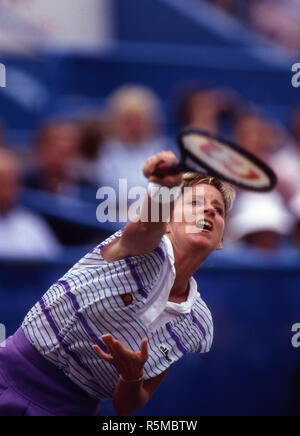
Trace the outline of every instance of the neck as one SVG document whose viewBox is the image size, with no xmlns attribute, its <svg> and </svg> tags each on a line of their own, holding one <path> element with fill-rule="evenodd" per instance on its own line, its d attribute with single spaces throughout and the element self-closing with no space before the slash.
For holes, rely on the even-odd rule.
<svg viewBox="0 0 300 436">
<path fill-rule="evenodd" d="M 174 301 L 178 299 L 184 301 L 185 301 L 188 295 L 189 289 L 189 280 L 196 272 L 205 260 L 209 253 L 199 253 L 199 249 L 196 251 L 190 250 L 188 256 L 179 246 L 178 248 L 172 240 L 170 236 L 169 238 L 171 241 L 173 247 L 175 262 L 176 278 L 172 289 L 170 293 L 170 299 Z"/>
</svg>

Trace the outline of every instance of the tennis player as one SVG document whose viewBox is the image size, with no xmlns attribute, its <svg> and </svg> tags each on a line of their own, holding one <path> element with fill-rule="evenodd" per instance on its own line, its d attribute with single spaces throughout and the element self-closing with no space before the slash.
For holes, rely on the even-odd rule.
<svg viewBox="0 0 300 436">
<path fill-rule="evenodd" d="M 98 407 L 101 400 L 112 398 L 116 413 L 123 416 L 131 415 L 146 403 L 162 381 L 171 365 L 188 353 L 205 353 L 210 350 L 213 338 L 213 324 L 211 314 L 197 290 L 197 283 L 192 277 L 211 252 L 222 248 L 226 217 L 234 199 L 234 193 L 231 187 L 214 178 L 204 178 L 196 174 L 178 175 L 169 175 L 162 178 L 155 177 L 156 170 L 163 167 L 168 168 L 177 161 L 172 152 L 163 152 L 151 158 L 145 165 L 144 173 L 150 182 L 169 187 L 178 187 L 171 204 L 171 218 L 169 222 L 144 222 L 140 219 L 127 225 L 124 230 L 115 234 L 79 261 L 62 279 L 55 283 L 27 315 L 21 327 L 6 343 L 6 347 L 0 348 L 0 415 L 53 416 L 100 415 Z M 188 226 L 196 231 L 187 231 L 187 221 L 172 220 L 180 204 L 186 212 L 195 212 L 195 220 Z M 197 189 L 200 185 L 204 194 L 204 207 L 202 217 L 197 217 L 196 209 L 203 199 L 198 196 Z M 150 210 L 155 199 L 152 189 L 143 204 Z M 182 178 L 184 187 L 191 187 L 188 194 L 182 193 Z"/>
</svg>

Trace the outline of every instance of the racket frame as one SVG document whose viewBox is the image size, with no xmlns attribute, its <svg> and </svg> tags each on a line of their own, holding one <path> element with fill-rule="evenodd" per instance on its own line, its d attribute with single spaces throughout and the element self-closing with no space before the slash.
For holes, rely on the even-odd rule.
<svg viewBox="0 0 300 436">
<path fill-rule="evenodd" d="M 242 147 L 231 141 L 205 131 L 193 128 L 188 128 L 183 130 L 178 134 L 177 139 L 181 154 L 181 161 L 179 164 L 179 169 L 188 171 L 199 172 L 186 164 L 186 159 L 189 158 L 195 162 L 199 166 L 203 169 L 204 174 L 218 178 L 236 186 L 240 188 L 258 192 L 268 192 L 274 189 L 277 183 L 277 176 L 271 168 L 260 159 Z M 184 137 L 191 134 L 200 135 L 207 138 L 222 144 L 222 143 L 232 150 L 237 152 L 248 159 L 262 171 L 263 171 L 268 178 L 270 182 L 269 186 L 261 187 L 241 182 L 222 174 L 217 170 L 213 169 L 209 164 L 203 162 L 193 154 L 186 149 L 184 143 Z"/>
</svg>

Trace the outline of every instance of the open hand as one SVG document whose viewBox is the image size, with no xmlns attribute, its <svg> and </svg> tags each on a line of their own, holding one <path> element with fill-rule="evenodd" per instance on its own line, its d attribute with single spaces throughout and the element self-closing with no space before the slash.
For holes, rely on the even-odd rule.
<svg viewBox="0 0 300 436">
<path fill-rule="evenodd" d="M 120 343 L 122 342 L 115 340 L 111 334 L 106 335 L 102 336 L 102 339 L 108 349 L 110 354 L 104 352 L 98 345 L 94 345 L 93 348 L 102 359 L 112 364 L 118 371 L 125 381 L 131 381 L 140 379 L 143 375 L 143 371 L 145 363 L 148 359 L 148 342 L 146 338 L 142 340 L 140 347 L 140 351 L 136 352 L 129 350 Z"/>
</svg>

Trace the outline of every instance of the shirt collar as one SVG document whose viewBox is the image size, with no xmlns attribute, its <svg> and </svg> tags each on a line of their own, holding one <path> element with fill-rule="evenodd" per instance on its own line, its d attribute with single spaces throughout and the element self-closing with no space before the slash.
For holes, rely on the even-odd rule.
<svg viewBox="0 0 300 436">
<path fill-rule="evenodd" d="M 170 313 L 179 314 L 186 314 L 191 312 L 192 307 L 197 299 L 201 297 L 198 291 L 198 288 L 196 280 L 192 277 L 191 276 L 189 283 L 190 287 L 189 288 L 189 293 L 188 297 L 186 301 L 180 304 L 168 301 L 165 310 Z"/>
</svg>

